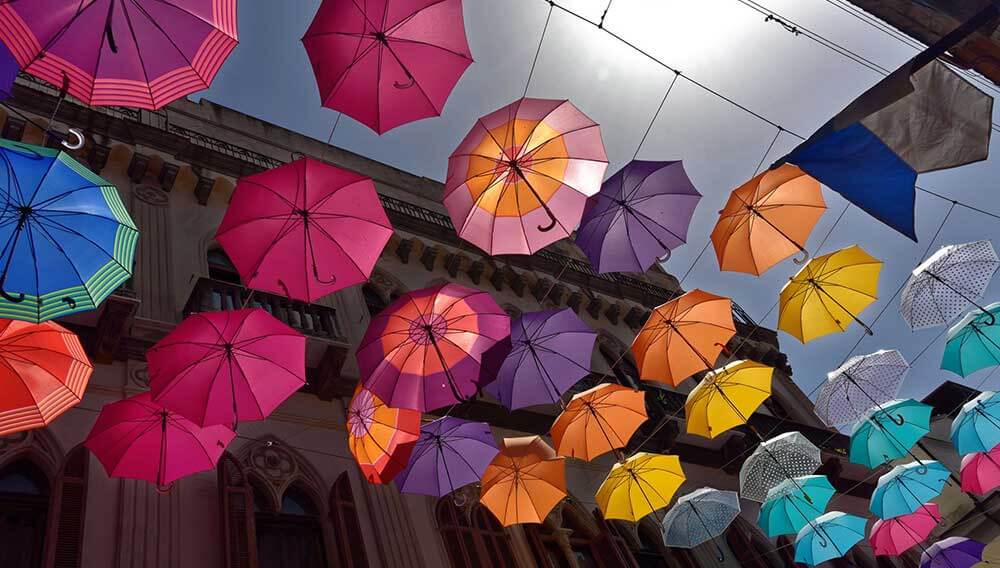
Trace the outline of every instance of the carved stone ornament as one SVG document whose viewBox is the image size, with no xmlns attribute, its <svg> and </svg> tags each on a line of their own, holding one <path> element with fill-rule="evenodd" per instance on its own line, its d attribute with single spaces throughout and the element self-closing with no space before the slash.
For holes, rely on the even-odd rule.
<svg viewBox="0 0 1000 568">
<path fill-rule="evenodd" d="M 252 467 L 270 483 L 277 488 L 283 487 L 287 481 L 298 473 L 298 466 L 294 458 L 276 442 L 266 441 L 253 447 L 250 451 L 248 460 Z"/>
<path fill-rule="evenodd" d="M 150 185 L 142 184 L 134 186 L 133 193 L 137 199 L 153 206 L 158 207 L 166 207 L 169 203 L 169 197 L 167 193 L 160 188 Z"/>
</svg>

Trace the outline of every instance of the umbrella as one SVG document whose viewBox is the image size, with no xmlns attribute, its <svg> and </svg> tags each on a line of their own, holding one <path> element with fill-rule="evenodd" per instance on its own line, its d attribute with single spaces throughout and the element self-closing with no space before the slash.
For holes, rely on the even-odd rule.
<svg viewBox="0 0 1000 568">
<path fill-rule="evenodd" d="M 47 426 L 64 412 L 81 401 L 93 370 L 92 366 L 77 336 L 54 322 L 35 324 L 13 320 L 0 320 L 0 414 L 0 436 Z"/>
<path fill-rule="evenodd" d="M 725 555 L 715 539 L 722 535 L 741 511 L 738 494 L 733 491 L 722 491 L 711 488 L 703 487 L 679 498 L 676 503 L 666 514 L 661 523 L 664 542 L 666 546 L 690 549 L 710 540 L 715 544 L 717 559 L 722 563 L 725 559 Z"/>
<path fill-rule="evenodd" d="M 987 452 L 976 452 L 965 455 L 962 460 L 960 473 L 961 487 L 964 492 L 981 494 L 985 494 L 1000 486 L 1000 443 Z"/>
<path fill-rule="evenodd" d="M 910 399 L 896 399 L 888 402 L 873 409 L 855 425 L 851 435 L 849 458 L 851 462 L 873 468 L 908 454 L 917 459 L 910 451 L 919 440 L 930 431 L 930 419 L 933 408 L 926 404 Z"/>
<path fill-rule="evenodd" d="M 509 350 L 499 368 L 496 379 L 482 389 L 497 398 L 504 406 L 512 410 L 532 405 L 560 403 L 562 395 L 574 385 L 589 374 L 592 352 L 598 334 L 586 324 L 569 308 L 526 313 L 511 322 Z"/>
<path fill-rule="evenodd" d="M 373 318 L 357 350 L 358 365 L 365 387 L 392 406 L 427 412 L 468 399 L 491 378 L 482 364 L 483 354 L 510 334 L 509 317 L 487 293 L 455 284 L 444 284 L 406 293 Z"/>
<path fill-rule="evenodd" d="M 134 252 L 139 233 L 127 212 L 115 187 L 66 154 L 57 150 L 0 139 L 0 157 L 3 163 L 2 201 L 0 239 L 4 244 L 0 251 L 0 317 L 38 322 L 96 309 L 104 299 L 132 276 Z M 0 13 L 11 8 L 12 4 L 1 4 Z M 21 2 L 19 6 L 39 3 Z"/>
<path fill-rule="evenodd" d="M 648 418 L 646 410 L 644 392 L 616 384 L 604 383 L 575 395 L 553 424 L 550 432 L 558 455 L 589 461 L 612 450 L 625 447 L 633 434 Z"/>
<path fill-rule="evenodd" d="M 831 511 L 820 516 L 813 522 L 804 527 L 797 535 L 795 541 L 795 561 L 814 566 L 831 559 L 842 557 L 857 543 L 865 537 L 866 519 L 856 516 L 837 511 Z"/>
<path fill-rule="evenodd" d="M 565 459 L 556 456 L 554 451 L 538 436 L 504 438 L 500 445 L 500 451 L 485 470 L 482 479 L 480 501 L 497 519 L 504 526 L 525 523 L 543 523 L 548 513 L 566 496 Z"/>
<path fill-rule="evenodd" d="M 466 37 L 461 0 L 356 2 L 351 0 L 324 0 L 302 40 L 312 65 L 323 106 L 342 112 L 381 134 L 402 124 L 441 114 L 452 90 L 472 61 Z"/>
<path fill-rule="evenodd" d="M 869 539 L 876 556 L 898 556 L 927 539 L 942 519 L 936 503 L 929 503 L 913 513 L 886 520 L 880 519 L 873 524 L 869 533 Z"/>
<path fill-rule="evenodd" d="M 759 276 L 776 264 L 794 254 L 802 253 L 804 258 L 794 260 L 800 265 L 809 256 L 804 247 L 813 227 L 826 210 L 819 182 L 802 172 L 799 168 L 785 164 L 773 170 L 764 171 L 732 192 L 725 206 L 719 213 L 720 217 L 712 232 L 711 237 L 721 270 L 746 273 Z"/>
<path fill-rule="evenodd" d="M 220 67 L 237 44 L 237 2 L 232 0 L 132 0 L 125 2 L 109 0 L 46 2 L 7 2 L 0 5 L 0 19 L 7 24 L 0 27 L 0 40 L 10 48 L 20 65 L 29 73 L 56 85 L 68 84 L 68 93 L 89 105 L 112 105 L 156 109 L 196 91 L 208 88 Z"/>
<path fill-rule="evenodd" d="M 797 534 L 800 530 L 822 514 L 836 491 L 825 475 L 808 475 L 785 480 L 770 489 L 760 510 L 758 518 L 758 524 L 769 538 L 785 535 Z"/>
<path fill-rule="evenodd" d="M 985 292 L 993 276 L 1000 265 L 1000 261 L 990 241 L 984 240 L 974 242 L 943 247 L 913 270 L 903 289 L 899 308 L 902 317 L 913 330 L 947 324 L 972 304 L 989 317 L 991 326 L 996 317 L 976 302 Z"/>
<path fill-rule="evenodd" d="M 926 503 L 940 494 L 951 473 L 941 462 L 933 461 L 911 462 L 903 465 L 899 465 L 880 477 L 871 498 L 870 511 L 882 519 L 891 519 L 899 516 L 913 513 L 924 507 Z"/>
<path fill-rule="evenodd" d="M 941 368 L 965 377 L 978 370 L 1000 364 L 1000 325 L 989 325 L 1000 312 L 1000 301 L 986 306 L 986 313 L 975 311 L 966 315 L 949 330 L 942 361 Z"/>
<path fill-rule="evenodd" d="M 688 229 L 692 216 L 701 196 L 688 178 L 681 161 L 651 161 L 633 160 L 603 183 L 599 192 L 588 199 L 575 241 L 599 273 L 618 272 L 644 273 L 659 259 L 686 242 Z"/>
<path fill-rule="evenodd" d="M 983 543 L 963 537 L 949 537 L 934 543 L 921 555 L 920 568 L 971 568 L 981 562 L 985 548 Z"/>
<path fill-rule="evenodd" d="M 17 76 L 20 70 L 19 66 L 13 55 L 5 45 L 0 44 L 0 100 L 3 100 L 11 96 L 14 83 Z"/>
<path fill-rule="evenodd" d="M 694 289 L 655 308 L 633 341 L 632 350 L 637 362 L 641 379 L 676 386 L 697 372 L 715 367 L 715 362 L 727 343 L 735 334 L 731 299 Z"/>
<path fill-rule="evenodd" d="M 829 333 L 846 331 L 851 320 L 857 321 L 870 336 L 873 331 L 857 317 L 865 308 L 877 299 L 878 278 L 883 263 L 855 245 L 813 259 L 785 284 L 780 293 L 780 302 L 778 328 L 806 343 Z"/>
<path fill-rule="evenodd" d="M 607 158 L 598 125 L 568 101 L 524 98 L 482 117 L 450 156 L 443 200 L 459 236 L 491 255 L 508 254 L 531 254 L 552 243 L 570 235 L 580 222 L 587 198 L 598 192 L 607 166 Z"/>
<path fill-rule="evenodd" d="M 143 480 L 166 488 L 178 479 L 195 473 L 214 469 L 226 447 L 237 434 L 224 425 L 201 427 L 153 401 L 148 391 L 104 406 L 84 444 L 99 459 L 109 476 Z"/>
<path fill-rule="evenodd" d="M 742 465 L 739 473 L 740 493 L 743 498 L 764 503 L 770 490 L 786 481 L 796 484 L 795 478 L 812 475 L 822 464 L 821 450 L 799 432 L 786 432 L 761 443 Z"/>
<path fill-rule="evenodd" d="M 714 438 L 734 427 L 747 423 L 749 417 L 771 395 L 771 380 L 774 368 L 752 361 L 742 360 L 732 362 L 721 368 L 706 374 L 702 380 L 688 395 L 685 403 L 686 429 L 687 433 L 710 438 Z"/>
<path fill-rule="evenodd" d="M 261 308 L 228 311 L 196 313 L 189 316 L 146 353 L 149 369 L 151 390 L 154 400 L 200 425 L 226 424 L 265 419 L 278 405 L 305 385 L 305 356 L 306 340 L 301 334 L 279 321 Z"/>
<path fill-rule="evenodd" d="M 596 496 L 596 502 L 604 518 L 625 520 L 631 522 L 637 522 L 647 515 L 667 506 L 686 478 L 679 457 L 672 455 L 662 455 L 640 452 L 625 460 L 614 464 L 608 476 L 598 489 Z"/>
<path fill-rule="evenodd" d="M 348 407 L 346 421 L 349 448 L 363 474 L 370 484 L 386 484 L 407 467 L 414 446 L 421 434 L 421 413 L 412 410 L 391 408 L 369 391 L 358 385 Z"/>
<path fill-rule="evenodd" d="M 815 404 L 816 414 L 829 426 L 837 426 L 854 423 L 861 419 L 872 410 L 894 399 L 909 368 L 908 364 L 897 350 L 880 350 L 870 354 L 852 357 L 837 369 L 828 373 L 826 382 L 822 385 Z"/>
<path fill-rule="evenodd" d="M 489 424 L 482 422 L 473 422 L 446 416 L 423 425 L 408 465 L 395 480 L 401 492 L 441 497 L 463 486 L 480 481 L 486 469 L 499 452 Z M 414 412 L 402 410 L 398 412 Z"/>
<path fill-rule="evenodd" d="M 988 452 L 1000 443 L 1000 396 L 991 391 L 985 391 L 964 404 L 952 422 L 950 436 L 954 446 L 960 456 L 974 452 Z"/>
<path fill-rule="evenodd" d="M 291 163 L 241 179 L 238 183 L 216 236 L 248 287 L 275 293 L 306 302 L 312 302 L 335 291 L 366 281 L 393 231 L 370 178 L 309 158 L 301 158 Z"/>
</svg>

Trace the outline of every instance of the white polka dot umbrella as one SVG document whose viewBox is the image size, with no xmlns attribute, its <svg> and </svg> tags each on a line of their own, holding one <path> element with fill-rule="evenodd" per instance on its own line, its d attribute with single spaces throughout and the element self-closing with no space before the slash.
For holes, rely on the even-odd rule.
<svg viewBox="0 0 1000 568">
<path fill-rule="evenodd" d="M 837 369 L 829 373 L 826 381 L 821 388 L 815 404 L 817 415 L 829 426 L 852 424 L 863 418 L 872 410 L 896 398 L 901 384 L 909 370 L 909 365 L 897 350 L 880 350 L 873 353 L 852 357 Z"/>
<path fill-rule="evenodd" d="M 947 324 L 972 305 L 985 312 L 984 308 L 977 303 L 1000 265 L 1000 261 L 990 241 L 984 240 L 974 242 L 943 247 L 914 269 L 902 292 L 900 303 L 900 314 L 913 330 Z"/>
<path fill-rule="evenodd" d="M 822 463 L 820 449 L 799 432 L 787 432 L 763 442 L 747 459 L 741 468 L 739 476 L 740 486 L 740 494 L 743 498 L 764 503 L 769 490 L 786 480 L 815 473 Z"/>
</svg>

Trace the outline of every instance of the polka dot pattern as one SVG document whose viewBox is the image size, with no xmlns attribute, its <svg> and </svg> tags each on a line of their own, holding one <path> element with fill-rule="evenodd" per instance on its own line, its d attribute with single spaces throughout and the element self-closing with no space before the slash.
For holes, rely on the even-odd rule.
<svg viewBox="0 0 1000 568">
<path fill-rule="evenodd" d="M 861 419 L 872 409 L 896 398 L 900 387 L 909 369 L 908 363 L 897 350 L 881 350 L 870 354 L 853 357 L 836 370 L 828 374 L 827 380 L 821 388 L 815 404 L 817 414 L 825 424 L 832 427 L 854 423 Z"/>
<path fill-rule="evenodd" d="M 903 289 L 900 302 L 900 314 L 913 330 L 946 324 L 958 316 L 970 306 L 970 301 L 977 301 L 982 295 L 1000 265 L 1000 261 L 990 241 L 984 240 L 974 242 L 943 247 L 914 270 Z"/>
<path fill-rule="evenodd" d="M 799 432 L 789 432 L 763 442 L 747 459 L 741 468 L 739 476 L 740 484 L 740 493 L 743 498 L 764 503 L 769 490 L 787 479 L 815 473 L 822 463 L 820 449 Z"/>
</svg>

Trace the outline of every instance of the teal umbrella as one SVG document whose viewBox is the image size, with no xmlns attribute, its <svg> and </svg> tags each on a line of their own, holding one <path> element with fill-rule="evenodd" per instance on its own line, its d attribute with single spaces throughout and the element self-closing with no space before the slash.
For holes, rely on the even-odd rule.
<svg viewBox="0 0 1000 568">
<path fill-rule="evenodd" d="M 873 409 L 864 418 L 855 425 L 851 437 L 849 457 L 851 462 L 873 468 L 892 460 L 909 454 L 919 461 L 910 451 L 913 445 L 929 432 L 932 407 L 911 399 L 900 399 L 891 401 Z"/>
<path fill-rule="evenodd" d="M 926 461 L 922 463 L 913 462 L 895 467 L 880 478 L 872 495 L 870 505 L 870 511 L 882 519 L 890 519 L 915 512 L 940 494 L 951 473 L 947 468 L 937 461 Z"/>
<path fill-rule="evenodd" d="M 832 559 L 842 557 L 857 543 L 865 537 L 866 519 L 856 516 L 837 511 L 831 511 L 820 516 L 816 520 L 802 528 L 797 535 L 795 542 L 795 561 L 813 566 Z"/>
<path fill-rule="evenodd" d="M 835 491 L 825 475 L 809 475 L 797 477 L 792 480 L 786 480 L 769 490 L 765 501 L 761 508 L 758 518 L 758 524 L 770 539 L 782 535 L 796 534 L 811 521 L 822 515 Z"/>
<path fill-rule="evenodd" d="M 951 439 L 956 450 L 960 455 L 964 455 L 975 452 L 988 452 L 1000 442 L 1000 397 L 995 392 L 985 391 L 972 400 L 965 403 L 953 421 L 951 428 Z"/>
<path fill-rule="evenodd" d="M 1000 323 L 993 322 L 1000 314 L 1000 301 L 986 306 L 985 311 L 976 310 L 967 314 L 948 331 L 948 338 L 942 360 L 941 368 L 965 377 L 978 370 L 1000 364 Z"/>
</svg>

